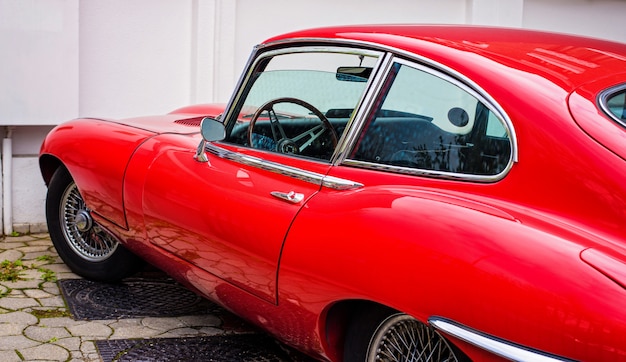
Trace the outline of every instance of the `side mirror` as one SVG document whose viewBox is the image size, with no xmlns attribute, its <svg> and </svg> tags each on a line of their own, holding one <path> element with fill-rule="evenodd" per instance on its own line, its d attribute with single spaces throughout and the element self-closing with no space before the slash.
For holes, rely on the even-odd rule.
<svg viewBox="0 0 626 362">
<path fill-rule="evenodd" d="M 218 120 L 209 117 L 205 117 L 201 122 L 201 134 L 204 140 L 208 142 L 215 141 L 223 140 L 225 137 L 225 128 L 223 123 Z"/>
<path fill-rule="evenodd" d="M 209 142 L 223 140 L 225 137 L 225 128 L 223 123 L 213 118 L 205 117 L 201 122 L 201 134 L 203 138 L 198 147 L 196 153 L 194 157 L 198 162 L 208 162 L 208 158 L 205 151 L 206 142 Z"/>
</svg>

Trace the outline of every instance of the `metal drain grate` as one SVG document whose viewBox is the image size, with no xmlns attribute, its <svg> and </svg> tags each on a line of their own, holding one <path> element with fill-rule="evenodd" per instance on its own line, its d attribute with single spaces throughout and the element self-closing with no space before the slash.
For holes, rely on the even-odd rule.
<svg viewBox="0 0 626 362">
<path fill-rule="evenodd" d="M 213 313 L 222 309 L 202 298 L 180 285 L 167 280 L 128 279 L 116 284 L 99 283 L 81 279 L 65 279 L 58 281 L 61 291 L 68 305 L 73 318 L 77 320 L 92 320 L 149 317 L 169 317 Z"/>
<path fill-rule="evenodd" d="M 145 339 L 140 340 L 134 339 L 96 341 L 97 348 L 104 362 L 119 361 L 207 361 L 234 362 L 311 362 L 309 358 L 292 351 L 282 349 L 276 341 L 265 335 L 253 334 L 242 334 L 238 335 L 223 335 L 204 337 L 180 338 Z"/>
</svg>

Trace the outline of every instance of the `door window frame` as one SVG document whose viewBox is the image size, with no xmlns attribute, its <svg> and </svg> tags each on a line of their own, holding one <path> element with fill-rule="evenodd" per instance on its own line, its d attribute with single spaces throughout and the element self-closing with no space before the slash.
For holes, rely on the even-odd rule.
<svg viewBox="0 0 626 362">
<path fill-rule="evenodd" d="M 369 97 L 370 101 L 363 110 L 359 112 L 360 118 L 354 125 L 354 129 L 350 131 L 356 135 L 362 135 L 370 116 L 374 112 L 380 98 L 391 84 L 386 84 L 396 64 L 417 69 L 455 85 L 471 95 L 484 105 L 501 123 L 505 129 L 510 142 L 510 152 L 509 161 L 502 171 L 494 175 L 482 175 L 441 171 L 394 166 L 386 164 L 373 163 L 352 159 L 348 156 L 358 147 L 358 137 L 353 138 L 348 151 L 343 153 L 343 158 L 339 163 L 348 166 L 371 169 L 381 171 L 438 178 L 479 182 L 495 182 L 505 177 L 512 167 L 514 163 L 518 162 L 518 154 L 516 134 L 511 120 L 498 103 L 477 85 L 461 74 L 448 68 L 424 59 L 417 61 L 411 60 L 406 57 L 390 53 L 390 57 L 386 58 L 386 62 L 384 75 L 378 81 L 377 86 L 369 90 L 374 93 Z"/>
</svg>

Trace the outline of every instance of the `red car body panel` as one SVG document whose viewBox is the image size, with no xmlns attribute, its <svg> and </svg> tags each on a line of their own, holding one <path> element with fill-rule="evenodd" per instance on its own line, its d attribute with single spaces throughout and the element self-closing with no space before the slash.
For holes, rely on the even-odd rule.
<svg viewBox="0 0 626 362">
<path fill-rule="evenodd" d="M 128 248 L 159 266 L 181 282 L 300 349 L 321 359 L 340 360 L 344 329 L 340 307 L 348 301 L 365 300 L 403 311 L 426 323 L 433 316 L 449 319 L 495 337 L 574 360 L 626 360 L 626 231 L 626 131 L 597 108 L 598 93 L 626 80 L 626 45 L 562 35 L 504 29 L 403 25 L 371 27 L 339 27 L 301 31 L 269 39 L 262 47 L 272 48 L 342 41 L 395 53 L 463 76 L 479 86 L 502 107 L 515 127 L 516 162 L 502 179 L 488 183 L 399 174 L 309 160 L 217 142 L 213 145 L 228 151 L 362 184 L 361 188 L 336 190 L 219 157 L 210 157 L 207 164 L 193 159 L 199 141 L 199 119 L 221 115 L 226 105 L 191 106 L 164 116 L 119 121 L 77 120 L 55 128 L 41 147 L 42 173 L 48 182 L 55 158 L 69 170 L 85 200 L 103 226 L 118 236 Z M 473 360 L 498 360 L 493 354 L 449 336 Z M 289 192 L 295 189 L 304 194 L 304 202 L 292 205 L 268 196 L 273 191 Z"/>
</svg>

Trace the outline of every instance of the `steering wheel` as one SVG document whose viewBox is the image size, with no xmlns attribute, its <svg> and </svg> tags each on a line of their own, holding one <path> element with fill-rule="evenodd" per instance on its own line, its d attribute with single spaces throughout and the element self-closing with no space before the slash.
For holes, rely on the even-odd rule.
<svg viewBox="0 0 626 362">
<path fill-rule="evenodd" d="M 337 146 L 338 138 L 336 133 L 332 125 L 323 113 L 312 105 L 300 99 L 287 97 L 283 97 L 268 101 L 256 110 L 249 123 L 248 132 L 248 142 L 251 147 L 253 144 L 253 128 L 259 118 L 263 112 L 267 111 L 272 134 L 272 141 L 275 143 L 277 152 L 291 154 L 300 154 L 324 133 L 329 130 L 333 149 Z M 298 105 L 307 109 L 321 120 L 321 124 L 313 127 L 300 134 L 290 138 L 286 134 L 274 109 L 274 105 L 279 103 L 289 103 Z"/>
</svg>

